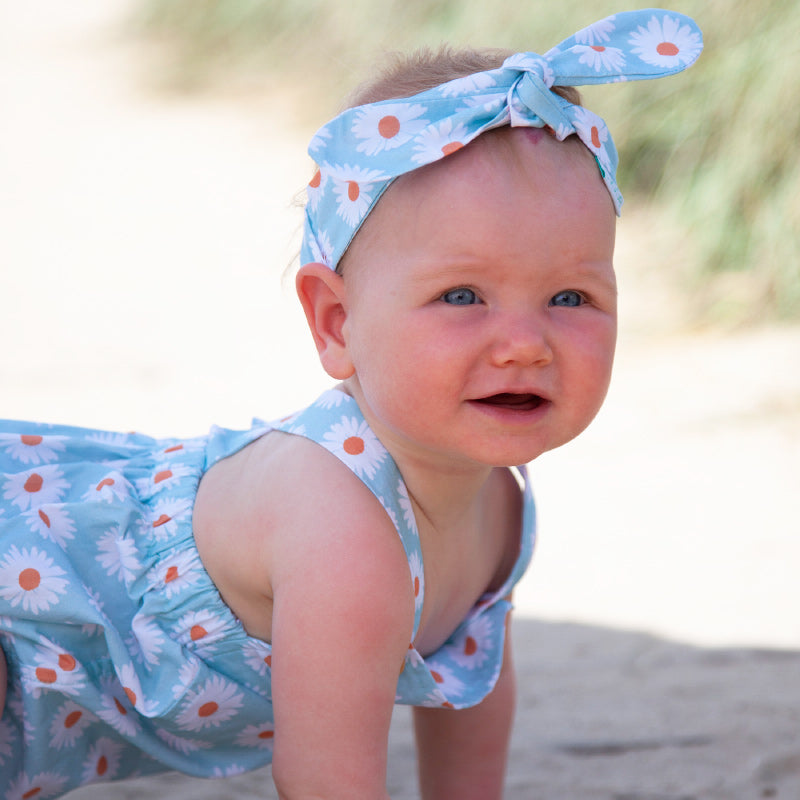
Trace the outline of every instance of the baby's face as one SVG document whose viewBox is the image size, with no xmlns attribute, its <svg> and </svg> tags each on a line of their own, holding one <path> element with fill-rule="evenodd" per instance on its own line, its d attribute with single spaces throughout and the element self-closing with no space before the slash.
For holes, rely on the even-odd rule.
<svg viewBox="0 0 800 800">
<path fill-rule="evenodd" d="M 499 466 L 525 463 L 573 438 L 589 424 L 601 405 L 609 383 L 616 336 L 616 289 L 613 262 L 615 219 L 613 205 L 591 156 L 579 142 L 560 143 L 536 129 L 502 129 L 487 134 L 445 160 L 400 177 L 387 191 L 354 240 L 343 264 L 346 299 L 345 338 L 355 373 L 347 382 L 374 430 L 391 450 Z"/>
</svg>

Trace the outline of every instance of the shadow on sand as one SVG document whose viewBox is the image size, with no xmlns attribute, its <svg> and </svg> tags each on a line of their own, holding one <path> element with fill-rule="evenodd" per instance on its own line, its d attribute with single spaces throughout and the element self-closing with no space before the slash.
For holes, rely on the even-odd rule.
<svg viewBox="0 0 800 800">
<path fill-rule="evenodd" d="M 575 624 L 542 622 L 523 618 L 515 620 L 514 629 L 519 702 L 507 782 L 506 800 L 749 800 L 774 797 L 795 800 L 800 796 L 800 651 L 702 648 L 674 642 L 641 633 Z M 172 774 L 111 785 L 86 787 L 71 794 L 69 800 L 207 800 L 225 798 L 272 800 L 277 798 L 268 769 L 217 781 L 205 781 Z M 390 739 L 389 791 L 393 800 L 416 798 L 413 747 L 408 709 L 397 709 Z"/>
</svg>

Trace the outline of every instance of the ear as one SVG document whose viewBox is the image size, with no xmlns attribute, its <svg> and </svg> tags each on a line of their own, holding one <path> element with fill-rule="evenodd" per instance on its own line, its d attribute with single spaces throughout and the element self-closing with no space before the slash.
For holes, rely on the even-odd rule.
<svg viewBox="0 0 800 800">
<path fill-rule="evenodd" d="M 343 380 L 350 377 L 355 371 L 348 353 L 344 333 L 344 326 L 347 314 L 345 298 L 344 278 L 322 263 L 310 263 L 302 266 L 298 272 L 296 280 L 296 290 L 302 306 L 323 367 L 332 378 Z"/>
</svg>

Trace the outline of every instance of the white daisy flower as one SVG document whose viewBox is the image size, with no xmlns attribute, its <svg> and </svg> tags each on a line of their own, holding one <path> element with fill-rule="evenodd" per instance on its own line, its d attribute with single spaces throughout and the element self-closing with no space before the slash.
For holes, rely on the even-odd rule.
<svg viewBox="0 0 800 800">
<path fill-rule="evenodd" d="M 200 662 L 194 655 L 189 655 L 185 662 L 180 665 L 178 672 L 178 681 L 173 685 L 172 690 L 173 697 L 177 699 L 183 697 L 186 693 L 187 688 L 193 683 L 200 669 Z"/>
<path fill-rule="evenodd" d="M 577 32 L 573 37 L 577 43 L 591 46 L 598 43 L 609 41 L 616 27 L 614 20 L 616 16 L 611 16 L 594 23 Z"/>
<path fill-rule="evenodd" d="M 415 598 L 415 609 L 417 609 L 423 604 L 424 588 L 424 583 L 423 564 L 419 554 L 416 552 L 412 552 L 408 559 L 412 579 L 414 588 Z"/>
<path fill-rule="evenodd" d="M 457 78 L 443 84 L 439 87 L 440 93 L 443 97 L 455 97 L 464 94 L 472 94 L 476 92 L 490 88 L 496 84 L 496 77 L 494 71 L 481 72 Z"/>
<path fill-rule="evenodd" d="M 156 503 L 151 511 L 151 525 L 153 534 L 157 540 L 163 540 L 173 535 L 176 531 L 178 523 L 189 516 L 191 509 L 191 501 L 185 498 L 162 499 Z"/>
<path fill-rule="evenodd" d="M 263 678 L 271 667 L 271 646 L 265 642 L 253 639 L 248 639 L 243 648 L 243 656 L 246 664 L 255 672 Z"/>
<path fill-rule="evenodd" d="M 303 423 L 298 425 L 290 425 L 286 428 L 286 432 L 289 433 L 300 436 L 306 436 L 306 427 Z"/>
<path fill-rule="evenodd" d="M 447 700 L 442 694 L 437 691 L 432 691 L 418 704 L 422 706 L 430 708 L 440 708 L 443 706 L 447 705 Z"/>
<path fill-rule="evenodd" d="M 64 694 L 72 695 L 76 694 L 86 686 L 85 671 L 72 655 L 65 652 L 62 648 L 42 636 L 34 654 L 34 663 L 25 665 L 22 671 L 22 678 L 27 690 L 35 697 L 39 697 L 42 691 L 56 690 Z"/>
<path fill-rule="evenodd" d="M 170 598 L 196 584 L 200 577 L 198 570 L 198 557 L 194 554 L 186 552 L 178 552 L 170 556 L 152 569 L 149 578 L 153 587 L 161 587 L 165 590 L 166 596 Z"/>
<path fill-rule="evenodd" d="M 324 231 L 320 231 L 316 235 L 309 238 L 308 242 L 310 247 L 312 258 L 315 262 L 324 264 L 329 267 L 332 266 L 332 261 L 333 247 L 328 233 Z"/>
<path fill-rule="evenodd" d="M 415 149 L 415 153 L 411 159 L 416 163 L 422 165 L 431 163 L 453 153 L 462 147 L 468 134 L 464 125 L 460 123 L 454 126 L 453 119 L 447 118 L 436 125 L 428 128 L 419 135 Z"/>
<path fill-rule="evenodd" d="M 332 134 L 328 127 L 326 126 L 317 131 L 312 138 L 308 147 L 309 152 L 313 154 L 316 151 L 324 147 L 327 141 L 331 138 Z"/>
<path fill-rule="evenodd" d="M 185 755 L 204 749 L 210 749 L 213 745 L 208 742 L 195 739 L 189 739 L 175 735 L 160 728 L 156 730 L 156 735 L 166 743 L 168 747 Z"/>
<path fill-rule="evenodd" d="M 306 205 L 313 211 L 315 211 L 324 193 L 327 182 L 327 176 L 321 169 L 317 168 L 312 178 L 308 183 L 306 187 Z"/>
<path fill-rule="evenodd" d="M 412 642 L 409 646 L 406 654 L 405 663 L 411 667 L 417 667 L 424 664 L 424 659 L 414 647 Z"/>
<path fill-rule="evenodd" d="M 29 527 L 32 531 L 64 548 L 67 540 L 74 539 L 75 524 L 65 509 L 62 505 L 46 505 L 26 511 L 24 516 Z"/>
<path fill-rule="evenodd" d="M 183 464 L 176 462 L 174 463 L 164 463 L 157 465 L 151 474 L 146 478 L 136 481 L 137 488 L 141 496 L 149 497 L 153 495 L 156 491 L 160 491 L 172 489 L 179 484 L 181 479 L 192 474 L 193 470 L 189 467 Z"/>
<path fill-rule="evenodd" d="M 117 576 L 121 582 L 127 585 L 133 580 L 141 567 L 137 549 L 134 542 L 118 524 L 104 533 L 97 541 L 97 547 L 99 554 L 95 558 L 103 566 L 108 576 Z"/>
<path fill-rule="evenodd" d="M 54 465 L 45 465 L 32 470 L 10 475 L 3 485 L 5 499 L 10 500 L 23 511 L 46 504 L 60 502 L 66 489 L 70 486 L 60 469 Z"/>
<path fill-rule="evenodd" d="M 100 481 L 89 486 L 83 496 L 83 501 L 90 502 L 97 500 L 108 503 L 121 500 L 130 495 L 130 489 L 127 481 L 118 471 L 111 471 L 104 477 Z"/>
<path fill-rule="evenodd" d="M 181 711 L 176 718 L 176 722 L 182 729 L 192 731 L 200 730 L 211 727 L 216 727 L 228 721 L 237 714 L 243 703 L 243 696 L 233 683 L 228 682 L 219 676 L 215 676 L 210 679 L 196 692 L 192 692 Z"/>
<path fill-rule="evenodd" d="M 132 665 L 124 663 L 118 673 L 118 677 L 123 691 L 130 703 L 135 708 L 143 708 L 146 704 L 143 700 L 143 695 L 138 675 Z"/>
<path fill-rule="evenodd" d="M 82 775 L 82 783 L 89 783 L 113 780 L 119 769 L 123 747 L 121 743 L 116 742 L 107 737 L 101 737 L 92 745 L 87 754 Z"/>
<path fill-rule="evenodd" d="M 416 531 L 417 528 L 412 503 L 409 496 L 408 490 L 402 479 L 398 479 L 397 489 L 398 501 L 403 513 L 406 526 L 412 531 Z"/>
<path fill-rule="evenodd" d="M 700 36 L 687 25 L 681 25 L 680 20 L 666 15 L 660 19 L 654 15 L 645 27 L 639 26 L 638 30 L 632 33 L 629 42 L 632 46 L 632 52 L 636 54 L 646 63 L 661 68 L 670 68 L 682 66 L 691 63 L 701 50 Z"/>
<path fill-rule="evenodd" d="M 369 427 L 366 421 L 359 422 L 356 417 L 342 417 L 341 422 L 333 424 L 328 432 L 324 434 L 321 444 L 345 463 L 360 476 L 365 475 L 370 478 L 374 477 L 378 468 L 389 454 Z"/>
<path fill-rule="evenodd" d="M 94 431 L 86 435 L 86 440 L 92 442 L 106 446 L 118 447 L 128 445 L 132 434 L 106 431 Z"/>
<path fill-rule="evenodd" d="M 53 772 L 41 772 L 30 778 L 23 772 L 9 784 L 8 791 L 5 800 L 26 800 L 30 798 L 45 800 L 61 795 L 67 780 L 66 776 Z"/>
<path fill-rule="evenodd" d="M 377 170 L 347 165 L 331 167 L 334 195 L 337 201 L 337 214 L 350 228 L 355 228 L 361 221 L 374 201 L 376 193 L 388 178 L 385 174 Z"/>
<path fill-rule="evenodd" d="M 226 636 L 226 621 L 218 615 L 205 609 L 198 612 L 188 612 L 181 617 L 174 629 L 175 640 L 184 646 L 193 642 L 193 650 L 198 653 L 203 652 Z"/>
<path fill-rule="evenodd" d="M 161 443 L 165 446 L 160 452 L 163 457 L 170 458 L 179 455 L 185 455 L 192 452 L 204 449 L 208 439 L 204 436 L 199 436 L 186 439 L 176 440 L 165 440 Z"/>
<path fill-rule="evenodd" d="M 621 49 L 614 47 L 607 47 L 600 45 L 576 45 L 573 49 L 579 54 L 579 62 L 588 66 L 598 72 L 603 71 L 616 71 L 622 68 L 625 63 L 625 55 Z"/>
<path fill-rule="evenodd" d="M 21 604 L 24 611 L 31 611 L 36 614 L 47 609 L 59 600 L 58 595 L 65 594 L 69 582 L 61 577 L 66 574 L 62 569 L 54 564 L 52 559 L 44 552 L 35 547 L 19 549 L 13 544 L 0 563 L 0 595 L 15 607 Z"/>
<path fill-rule="evenodd" d="M 506 104 L 508 95 L 506 91 L 501 93 L 493 93 L 476 96 L 469 96 L 462 99 L 463 107 L 471 109 L 480 108 L 486 113 L 502 111 Z"/>
<path fill-rule="evenodd" d="M 389 518 L 394 528 L 397 529 L 398 527 L 398 520 L 397 516 L 394 511 L 389 505 L 386 500 L 381 496 L 376 497 Z"/>
<path fill-rule="evenodd" d="M 64 441 L 69 437 L 57 435 L 20 434 L 0 433 L 0 449 L 4 450 L 13 458 L 24 464 L 31 464 L 36 465 L 55 460 L 58 452 L 64 451 L 65 447 Z"/>
<path fill-rule="evenodd" d="M 332 389 L 323 393 L 314 404 L 317 407 L 325 409 L 335 408 L 344 403 L 348 398 L 347 394 L 339 390 Z"/>
<path fill-rule="evenodd" d="M 95 715 L 71 700 L 67 700 L 56 711 L 49 730 L 50 736 L 50 744 L 56 748 L 71 747 L 81 738 L 86 728 L 97 719 Z"/>
<path fill-rule="evenodd" d="M 433 659 L 429 659 L 428 664 L 430 672 L 440 691 L 446 698 L 463 694 L 466 687 L 463 681 L 456 677 L 451 669 L 441 664 L 436 664 Z"/>
<path fill-rule="evenodd" d="M 458 666 L 468 669 L 474 669 L 482 666 L 490 656 L 495 633 L 495 627 L 487 615 L 475 617 L 466 630 L 460 631 L 458 636 L 448 645 L 447 652 Z"/>
<path fill-rule="evenodd" d="M 595 154 L 600 161 L 602 166 L 607 169 L 609 167 L 608 156 L 605 145 L 609 138 L 609 131 L 603 120 L 597 115 L 585 108 L 577 106 L 573 110 L 575 128 L 584 144 Z"/>
<path fill-rule="evenodd" d="M 250 725 L 244 728 L 236 738 L 235 742 L 239 745 L 245 747 L 272 749 L 274 737 L 274 726 L 270 723 L 265 723 L 262 725 Z"/>
<path fill-rule="evenodd" d="M 107 681 L 102 684 L 103 693 L 101 697 L 101 708 L 97 709 L 97 715 L 123 736 L 129 737 L 134 736 L 139 732 L 140 727 L 132 708 L 128 694 L 117 680 Z"/>
<path fill-rule="evenodd" d="M 408 103 L 389 103 L 380 105 L 366 106 L 358 111 L 353 123 L 352 132 L 356 138 L 362 140 L 356 149 L 370 156 L 402 146 L 408 142 L 429 124 L 422 116 L 426 111 L 425 107 L 417 103 L 409 105 Z"/>
<path fill-rule="evenodd" d="M 131 625 L 131 632 L 125 641 L 128 650 L 135 659 L 152 667 L 158 666 L 165 639 L 164 633 L 152 616 L 139 613 L 134 616 Z"/>
</svg>

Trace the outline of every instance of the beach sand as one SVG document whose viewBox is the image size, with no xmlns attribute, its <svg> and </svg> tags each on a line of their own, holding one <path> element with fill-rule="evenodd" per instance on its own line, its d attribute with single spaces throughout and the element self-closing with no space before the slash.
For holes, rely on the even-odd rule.
<svg viewBox="0 0 800 800">
<path fill-rule="evenodd" d="M 509 769 L 507 797 L 570 800 L 748 800 L 761 797 L 800 798 L 800 529 L 797 510 L 800 457 L 800 326 L 776 326 L 733 332 L 686 332 L 666 276 L 680 250 L 679 235 L 654 228 L 645 212 L 625 213 L 618 229 L 622 325 L 615 378 L 604 410 L 583 437 L 531 465 L 539 507 L 540 536 L 533 567 L 517 591 L 514 630 L 520 699 Z M 304 148 L 312 130 L 295 118 L 287 104 L 260 96 L 170 96 L 152 91 L 150 50 L 119 32 L 130 6 L 126 0 L 2 3 L 0 235 L 0 415 L 168 435 L 194 435 L 214 424 L 244 428 L 253 416 L 271 418 L 302 406 L 328 385 L 284 272 L 298 246 L 299 213 L 291 200 L 311 174 Z M 69 796 L 78 800 L 153 798 L 275 798 L 268 770 L 206 782 L 173 775 L 81 789 Z M 413 752 L 407 709 L 398 709 L 391 739 L 389 785 L 392 798 L 416 797 Z"/>
</svg>

